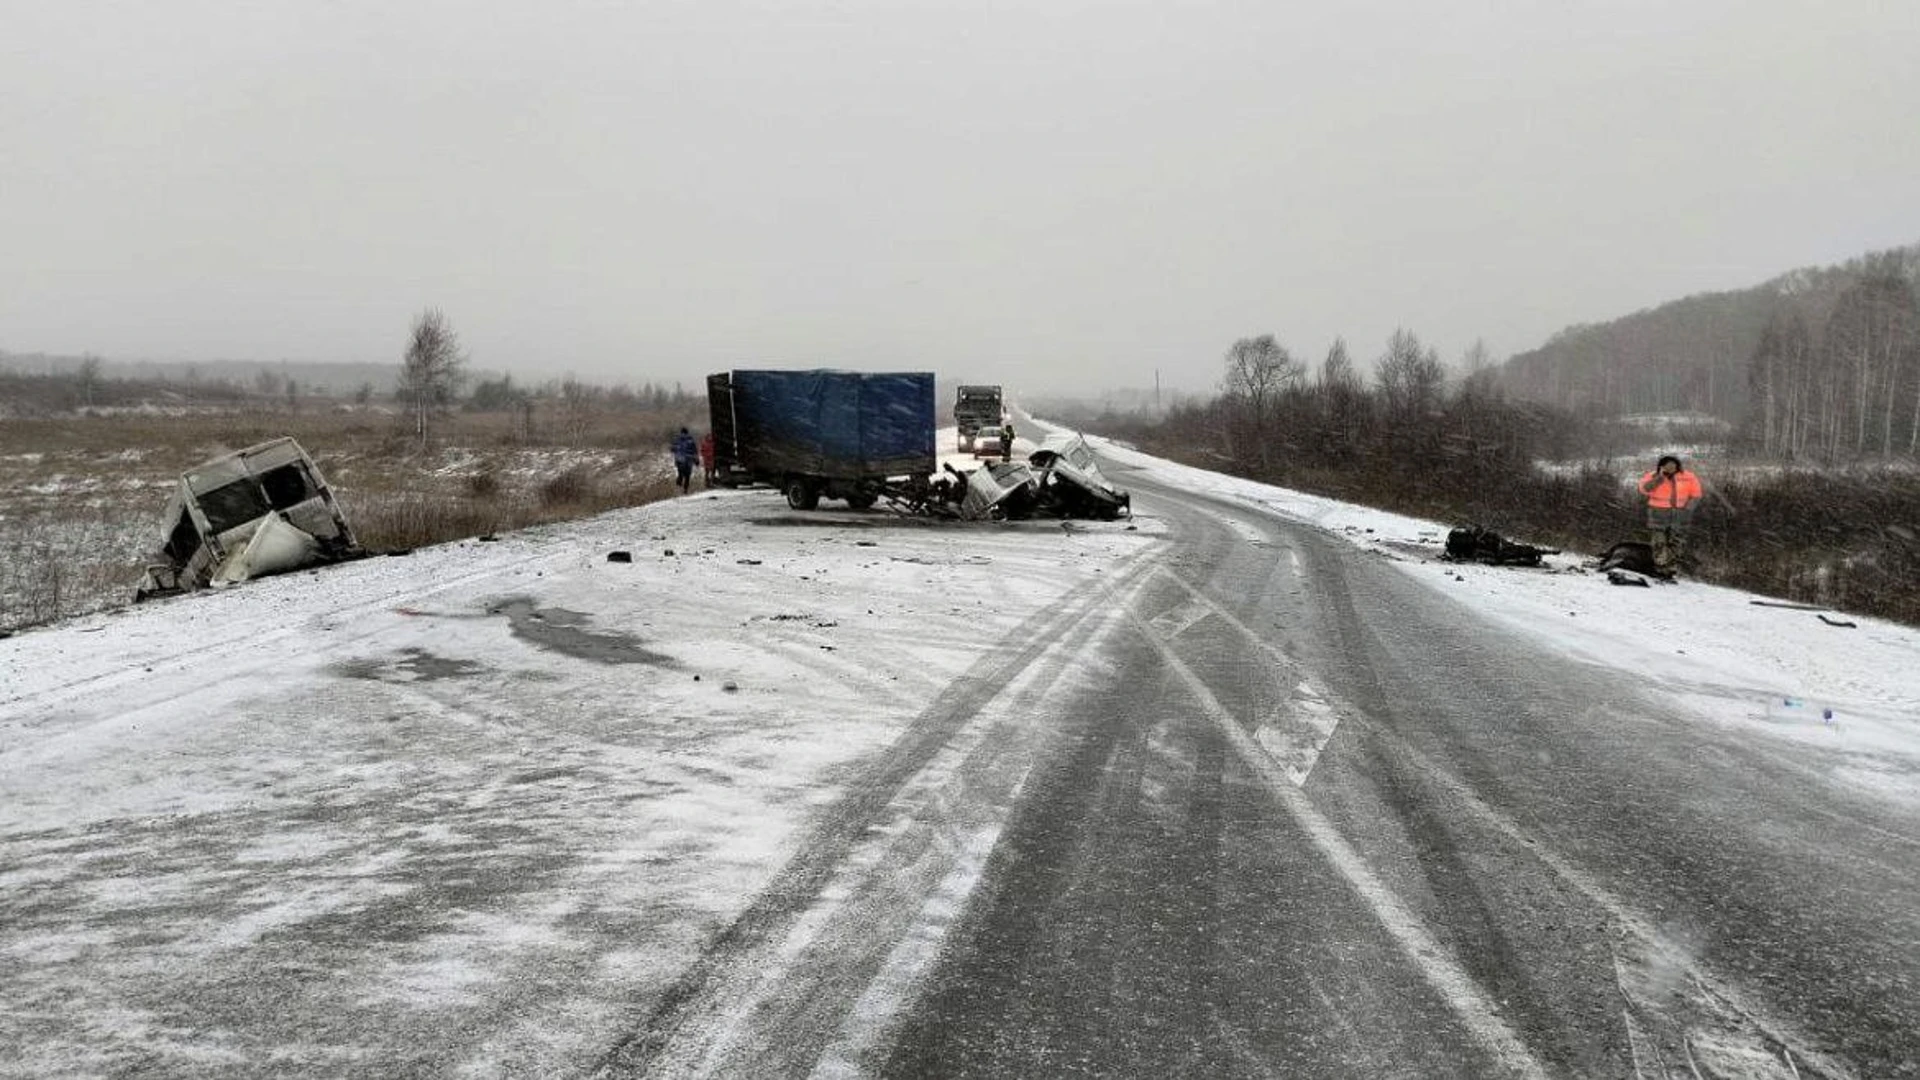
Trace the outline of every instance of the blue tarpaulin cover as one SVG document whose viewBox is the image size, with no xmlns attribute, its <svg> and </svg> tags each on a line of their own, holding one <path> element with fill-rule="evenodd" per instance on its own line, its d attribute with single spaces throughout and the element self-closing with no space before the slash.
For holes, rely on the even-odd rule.
<svg viewBox="0 0 1920 1080">
<path fill-rule="evenodd" d="M 867 373 L 824 370 L 738 370 L 709 377 L 709 396 L 718 457 L 760 474 L 797 474 L 842 480 L 871 479 L 931 473 L 935 470 L 935 387 L 932 373 Z"/>
</svg>

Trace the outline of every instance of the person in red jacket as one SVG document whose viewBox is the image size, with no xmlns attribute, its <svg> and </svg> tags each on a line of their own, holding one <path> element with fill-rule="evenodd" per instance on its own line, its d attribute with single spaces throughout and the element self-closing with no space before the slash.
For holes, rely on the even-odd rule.
<svg viewBox="0 0 1920 1080">
<path fill-rule="evenodd" d="M 706 431 L 699 441 L 699 456 L 703 471 L 703 485 L 708 488 L 712 487 L 716 478 L 715 463 L 715 439 L 712 431 Z"/>
<path fill-rule="evenodd" d="M 1648 527 L 1655 566 L 1670 575 L 1683 557 L 1687 534 L 1693 513 L 1703 494 L 1701 483 L 1695 474 L 1685 469 L 1679 457 L 1669 455 L 1660 457 L 1654 470 L 1644 474 L 1638 486 L 1647 499 Z"/>
</svg>

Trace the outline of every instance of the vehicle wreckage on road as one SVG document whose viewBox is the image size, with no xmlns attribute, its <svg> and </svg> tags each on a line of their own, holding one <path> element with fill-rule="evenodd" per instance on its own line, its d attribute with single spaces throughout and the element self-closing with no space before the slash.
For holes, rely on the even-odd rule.
<svg viewBox="0 0 1920 1080">
<path fill-rule="evenodd" d="M 292 437 L 282 437 L 208 460 L 181 474 L 167 513 L 168 531 L 159 553 L 166 560 L 149 566 L 136 592 L 136 600 L 243 582 L 250 579 L 359 556 L 362 552 L 334 495 L 311 458 Z"/>
<path fill-rule="evenodd" d="M 963 472 L 949 464 L 936 471 L 933 377 L 930 373 L 863 373 L 836 371 L 738 370 L 713 374 L 708 379 L 710 419 L 715 439 L 717 482 L 727 487 L 763 483 L 780 489 L 794 510 L 815 510 L 822 497 L 844 499 L 851 509 L 867 509 L 882 501 L 900 512 L 976 520 L 1039 517 L 1114 519 L 1130 511 L 1130 496 L 1104 478 L 1083 439 L 1073 435 L 1050 436 L 1026 462 L 987 463 Z"/>
<path fill-rule="evenodd" d="M 1047 437 L 1025 462 L 988 463 L 966 472 L 952 471 L 966 483 L 959 509 L 961 518 L 1018 520 L 1033 517 L 1113 519 L 1130 514 L 1130 494 L 1109 482 L 1100 471 L 1093 453 L 1080 435 L 1058 434 Z"/>
<path fill-rule="evenodd" d="M 1041 503 L 1050 507 L 1057 516 L 1113 520 L 1124 514 L 1130 516 L 1130 494 L 1110 482 L 1099 469 L 1095 456 L 1081 435 L 1057 434 L 1046 437 L 1028 460 L 1039 471 L 1037 480 L 1042 490 Z"/>
</svg>

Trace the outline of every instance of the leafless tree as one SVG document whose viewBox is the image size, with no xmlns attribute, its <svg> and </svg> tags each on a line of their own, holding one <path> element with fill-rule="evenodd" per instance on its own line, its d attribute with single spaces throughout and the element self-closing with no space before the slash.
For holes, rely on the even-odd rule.
<svg viewBox="0 0 1920 1080">
<path fill-rule="evenodd" d="M 444 314 L 438 308 L 427 308 L 414 319 L 398 385 L 398 395 L 413 421 L 415 435 L 423 448 L 427 445 L 434 423 L 452 404 L 464 375 L 465 356 L 460 349 L 457 335 Z"/>
<path fill-rule="evenodd" d="M 1238 420 L 1240 440 L 1248 444 L 1261 464 L 1267 463 L 1270 453 L 1270 425 L 1279 397 L 1301 380 L 1303 368 L 1271 334 L 1236 340 L 1227 353 L 1224 386 L 1227 400 Z"/>
<path fill-rule="evenodd" d="M 1364 422 L 1367 400 L 1365 385 L 1350 357 L 1344 338 L 1336 338 L 1323 359 L 1315 391 L 1320 405 L 1326 432 L 1334 439 L 1350 439 L 1358 437 Z"/>
<path fill-rule="evenodd" d="M 1361 390 L 1362 385 L 1348 351 L 1344 338 L 1336 338 L 1322 362 L 1318 385 L 1324 390 L 1344 389 Z"/>
<path fill-rule="evenodd" d="M 100 384 L 102 362 L 99 357 L 89 353 L 81 361 L 76 372 L 76 376 L 85 404 L 90 407 L 95 403 L 95 396 Z"/>
<path fill-rule="evenodd" d="M 1911 294 L 1903 281 L 1891 275 L 1877 274 L 1866 277 L 1841 295 L 1822 335 L 1832 363 L 1838 368 L 1847 392 L 1837 404 L 1843 411 L 1852 455 L 1868 454 L 1878 434 L 1878 450 L 1883 453 L 1890 449 L 1893 387 L 1898 374 L 1896 365 L 1912 332 Z"/>
<path fill-rule="evenodd" d="M 601 392 L 600 387 L 580 381 L 569 373 L 560 383 L 559 394 L 563 425 L 570 439 L 576 444 L 581 443 L 592 426 Z"/>
<path fill-rule="evenodd" d="M 1816 351 L 1806 324 L 1797 314 L 1778 316 L 1764 330 L 1751 362 L 1749 377 L 1749 434 L 1766 454 L 1797 458 L 1805 453 L 1816 426 L 1824 421 L 1814 410 L 1817 386 Z"/>
<path fill-rule="evenodd" d="M 1461 384 L 1463 391 L 1471 395 L 1482 397 L 1493 395 L 1498 385 L 1498 373 L 1493 361 L 1491 351 L 1483 338 L 1476 338 L 1463 353 L 1461 359 Z"/>
<path fill-rule="evenodd" d="M 1424 347 L 1415 334 L 1403 328 L 1396 330 L 1390 338 L 1387 350 L 1379 360 L 1376 377 L 1388 415 L 1402 421 L 1431 412 L 1439 402 L 1445 381 L 1445 371 L 1435 350 Z"/>
</svg>

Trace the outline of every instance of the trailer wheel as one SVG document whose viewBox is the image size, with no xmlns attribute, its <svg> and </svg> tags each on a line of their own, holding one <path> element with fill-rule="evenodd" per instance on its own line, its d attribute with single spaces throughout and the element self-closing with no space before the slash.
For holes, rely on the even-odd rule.
<svg viewBox="0 0 1920 1080">
<path fill-rule="evenodd" d="M 796 478 L 789 481 L 785 490 L 786 497 L 790 507 L 797 510 L 812 510 L 817 509 L 821 494 L 815 486 L 803 479 Z"/>
</svg>

